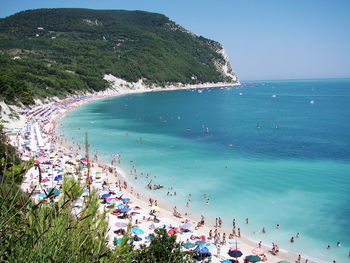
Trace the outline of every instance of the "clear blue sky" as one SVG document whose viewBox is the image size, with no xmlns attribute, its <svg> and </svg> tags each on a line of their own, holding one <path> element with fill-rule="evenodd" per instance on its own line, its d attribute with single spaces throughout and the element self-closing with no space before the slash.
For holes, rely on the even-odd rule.
<svg viewBox="0 0 350 263">
<path fill-rule="evenodd" d="M 20 11 L 28 9 L 63 7 L 77 7 L 97 9 L 113 9 L 142 10 L 163 13 L 174 21 L 197 34 L 219 41 L 223 44 L 229 55 L 234 70 L 242 80 L 267 79 L 336 77 L 350 77 L 350 0 L 210 0 L 77 0 L 1 0 L 0 17 L 5 17 Z"/>
</svg>

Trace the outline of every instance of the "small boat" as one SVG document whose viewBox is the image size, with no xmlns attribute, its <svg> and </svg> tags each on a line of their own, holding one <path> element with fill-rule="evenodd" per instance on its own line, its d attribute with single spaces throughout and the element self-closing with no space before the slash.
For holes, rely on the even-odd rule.
<svg viewBox="0 0 350 263">
<path fill-rule="evenodd" d="M 315 102 L 316 101 L 312 100 L 311 99 L 310 104 L 314 104 Z"/>
</svg>

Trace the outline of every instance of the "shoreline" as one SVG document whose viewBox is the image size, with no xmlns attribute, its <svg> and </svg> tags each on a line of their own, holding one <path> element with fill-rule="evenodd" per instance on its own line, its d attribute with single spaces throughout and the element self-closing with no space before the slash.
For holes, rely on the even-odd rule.
<svg viewBox="0 0 350 263">
<path fill-rule="evenodd" d="M 208 84 L 180 87 L 176 87 L 152 89 L 116 90 L 115 87 L 101 93 L 103 94 L 93 95 L 89 98 L 83 101 L 77 103 L 66 109 L 62 110 L 55 116 L 49 120 L 51 129 L 56 130 L 60 122 L 60 120 L 65 117 L 67 113 L 84 105 L 91 102 L 111 97 L 135 93 L 153 92 L 173 90 L 194 89 L 229 86 L 233 86 L 234 85 L 226 83 L 224 86 L 222 83 L 215 86 Z M 116 170 L 121 177 L 126 181 L 129 186 L 131 186 L 140 193 L 143 198 L 139 199 L 136 195 L 130 193 L 130 187 L 127 195 L 132 196 L 132 200 L 136 200 L 136 203 L 142 203 L 142 207 L 149 208 L 147 203 L 148 197 L 157 198 L 155 193 L 154 196 L 144 189 L 141 189 L 130 181 L 126 172 L 122 170 L 119 166 Z M 286 259 L 294 262 L 298 255 L 287 252 L 280 252 L 278 257 L 272 255 L 267 253 L 269 260 L 268 262 L 277 262 L 283 259 Z M 171 204 L 163 204 L 166 202 L 161 201 L 159 206 L 161 207 L 160 212 L 166 218 L 170 218 L 171 221 L 179 221 L 172 215 L 171 208 Z M 243 237 L 234 239 L 242 241 L 239 247 L 246 251 L 250 251 L 257 246 L 253 240 Z M 210 229 L 214 229 L 213 222 L 209 222 L 207 221 L 206 225 L 198 230 L 206 235 Z M 191 222 L 199 222 L 199 217 L 193 215 L 189 217 Z M 110 181 L 115 181 L 117 177 L 110 175 L 108 177 Z M 95 165 L 107 165 L 99 160 Z M 230 233 L 230 230 L 223 228 L 223 232 Z M 267 246 L 263 248 L 268 251 L 271 247 Z M 67 149 L 65 144 L 63 142 L 63 147 Z M 310 260 L 307 262 L 316 262 Z M 188 217 L 183 217 L 184 219 Z M 68 142 L 70 142 L 68 138 Z M 74 146 L 74 142 L 72 142 Z"/>
</svg>

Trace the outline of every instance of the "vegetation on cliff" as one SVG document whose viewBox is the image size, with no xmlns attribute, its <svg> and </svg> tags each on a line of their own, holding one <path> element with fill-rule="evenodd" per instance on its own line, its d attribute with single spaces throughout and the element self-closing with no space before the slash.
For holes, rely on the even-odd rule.
<svg viewBox="0 0 350 263">
<path fill-rule="evenodd" d="M 103 78 L 104 74 L 112 74 L 127 81 L 135 82 L 142 78 L 145 83 L 163 86 L 169 84 L 181 82 L 194 84 L 208 82 L 232 81 L 232 79 L 221 72 L 219 67 L 226 63 L 225 58 L 218 51 L 222 48 L 220 44 L 214 41 L 192 34 L 163 15 L 140 11 L 73 9 L 41 9 L 24 11 L 0 20 L 0 94 L 6 102 L 21 102 L 25 104 L 32 104 L 35 97 L 42 98 L 49 96 L 56 96 L 61 97 L 81 91 L 99 91 L 107 88 L 108 84 Z"/>
</svg>

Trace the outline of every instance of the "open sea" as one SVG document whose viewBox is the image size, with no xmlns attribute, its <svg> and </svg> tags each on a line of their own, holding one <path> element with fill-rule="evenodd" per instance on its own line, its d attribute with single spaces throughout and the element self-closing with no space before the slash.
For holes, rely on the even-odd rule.
<svg viewBox="0 0 350 263">
<path fill-rule="evenodd" d="M 121 165 L 132 182 L 143 188 L 148 181 L 165 186 L 162 190 L 152 191 L 158 198 L 176 204 L 180 211 L 188 210 L 212 220 L 220 216 L 227 227 L 231 227 L 234 217 L 243 235 L 266 244 L 277 243 L 281 248 L 324 261 L 350 262 L 350 79 L 325 79 L 319 80 L 253 81 L 234 87 L 156 92 L 118 96 L 88 104 L 69 113 L 62 121 L 61 131 L 69 139 L 84 142 L 84 131 L 88 132 L 90 145 L 106 161 L 112 161 L 111 154 L 117 153 L 121 155 Z M 134 173 L 130 175 L 131 163 L 136 165 L 137 181 Z M 292 243 L 288 240 L 297 233 L 301 235 Z M 274 229 L 277 224 L 281 226 L 280 230 Z M 249 218 L 249 224 L 245 224 L 245 218 Z M 267 233 L 260 232 L 264 226 Z M 341 242 L 341 247 L 337 247 L 337 242 Z M 328 244 L 332 249 L 326 250 Z M 186 208 L 190 193 L 190 201 Z M 169 192 L 168 187 L 174 187 Z"/>
</svg>

